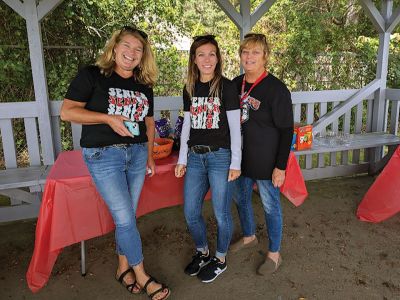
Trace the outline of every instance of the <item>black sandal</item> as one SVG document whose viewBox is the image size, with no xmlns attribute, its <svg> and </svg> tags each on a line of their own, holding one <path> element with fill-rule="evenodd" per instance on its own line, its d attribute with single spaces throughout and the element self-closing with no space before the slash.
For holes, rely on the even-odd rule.
<svg viewBox="0 0 400 300">
<path fill-rule="evenodd" d="M 132 268 L 130 268 L 128 269 L 122 273 L 121 273 L 119 277 L 115 277 L 117 281 L 121 283 L 131 294 L 138 294 L 142 293 L 142 290 L 135 279 L 133 283 L 132 284 L 128 284 L 123 280 L 126 275 L 131 272 L 135 273 L 134 272 Z M 139 289 L 136 292 L 134 289 L 135 287 Z"/>
<path fill-rule="evenodd" d="M 168 291 L 166 295 L 162 298 L 158 299 L 159 300 L 164 300 L 168 298 L 170 296 L 171 292 L 169 288 L 165 285 L 158 282 L 157 280 L 150 276 L 150 277 L 147 281 L 143 287 L 144 292 L 145 291 L 149 298 L 153 300 L 153 297 L 157 294 L 161 292 L 165 289 L 169 290 Z M 152 282 L 154 282 L 158 284 L 161 284 L 161 288 L 160 288 L 152 293 L 150 295 L 147 290 L 148 285 Z"/>
</svg>

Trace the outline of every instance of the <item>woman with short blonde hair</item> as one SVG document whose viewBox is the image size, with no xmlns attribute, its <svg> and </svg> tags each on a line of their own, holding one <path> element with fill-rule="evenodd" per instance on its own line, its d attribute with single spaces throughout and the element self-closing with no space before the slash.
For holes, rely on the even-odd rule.
<svg viewBox="0 0 400 300">
<path fill-rule="evenodd" d="M 234 252 L 257 245 L 258 241 L 255 234 L 256 228 L 252 205 L 252 190 L 255 182 L 257 184 L 264 210 L 269 242 L 267 255 L 263 263 L 258 267 L 257 272 L 262 275 L 268 275 L 277 271 L 282 262 L 280 251 L 282 236 L 282 217 L 279 187 L 284 183 L 286 165 L 290 150 L 293 132 L 293 117 L 291 95 L 285 84 L 267 70 L 267 65 L 270 53 L 270 48 L 264 34 L 250 33 L 245 36 L 239 48 L 240 61 L 245 73 L 232 80 L 236 83 L 239 92 L 241 111 L 241 119 L 243 139 L 242 164 L 241 166 L 242 174 L 237 181 L 236 192 L 234 199 L 237 205 L 240 221 L 244 237 L 231 246 L 230 250 Z"/>
</svg>

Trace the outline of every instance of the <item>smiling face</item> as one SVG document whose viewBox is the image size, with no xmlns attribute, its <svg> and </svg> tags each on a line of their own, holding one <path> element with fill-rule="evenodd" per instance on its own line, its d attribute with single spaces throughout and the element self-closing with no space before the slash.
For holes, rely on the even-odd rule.
<svg viewBox="0 0 400 300">
<path fill-rule="evenodd" d="M 195 57 L 194 62 L 199 70 L 200 74 L 200 79 L 202 82 L 206 82 L 212 79 L 214 76 L 215 69 L 218 62 L 217 54 L 217 50 L 216 46 L 210 43 L 207 43 L 197 48 L 195 52 Z"/>
<path fill-rule="evenodd" d="M 263 49 L 260 45 L 255 44 L 253 45 L 249 45 L 242 50 L 240 56 L 241 63 L 245 72 L 248 73 L 257 73 L 261 72 L 265 69 L 265 65 L 267 61 L 266 56 L 266 55 Z"/>
<path fill-rule="evenodd" d="M 125 34 L 121 39 L 119 43 L 115 45 L 114 49 L 115 65 L 115 71 L 123 77 L 130 77 L 133 73 L 133 69 L 139 65 L 141 61 L 143 54 L 144 48 L 142 42 L 137 38 L 129 34 Z"/>
</svg>

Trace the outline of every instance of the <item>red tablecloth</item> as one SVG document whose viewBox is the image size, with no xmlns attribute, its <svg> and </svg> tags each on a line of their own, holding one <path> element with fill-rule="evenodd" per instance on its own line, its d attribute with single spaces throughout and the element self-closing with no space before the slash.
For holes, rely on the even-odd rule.
<svg viewBox="0 0 400 300">
<path fill-rule="evenodd" d="M 358 218 L 362 221 L 377 223 L 383 221 L 400 212 L 400 147 L 399 145 L 393 155 L 383 170 L 371 186 L 365 195 L 358 207 L 356 214 Z"/>
<path fill-rule="evenodd" d="M 114 225 L 108 209 L 96 189 L 86 166 L 83 161 L 81 151 L 67 151 L 59 155 L 47 178 L 36 229 L 36 235 L 34 252 L 26 275 L 29 288 L 35 293 L 45 285 L 48 280 L 57 257 L 64 247 L 75 243 L 108 233 L 114 229 Z M 146 177 L 140 198 L 137 211 L 137 217 L 158 209 L 183 203 L 183 178 L 178 179 L 174 175 L 174 168 L 177 161 L 177 154 L 173 154 L 165 159 L 156 160 L 156 175 L 152 177 Z"/>
</svg>

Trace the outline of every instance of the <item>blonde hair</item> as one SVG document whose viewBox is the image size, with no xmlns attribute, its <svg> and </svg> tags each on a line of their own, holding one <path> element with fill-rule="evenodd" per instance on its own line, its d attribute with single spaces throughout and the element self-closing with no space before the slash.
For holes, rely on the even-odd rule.
<svg viewBox="0 0 400 300">
<path fill-rule="evenodd" d="M 155 84 L 158 74 L 157 66 L 156 65 L 154 55 L 151 49 L 150 43 L 147 39 L 143 37 L 144 33 L 142 33 L 137 30 L 128 30 L 124 27 L 123 29 L 114 31 L 110 39 L 106 43 L 101 54 L 98 57 L 95 64 L 100 68 L 102 74 L 108 77 L 112 74 L 115 68 L 114 51 L 115 46 L 120 43 L 123 37 L 127 35 L 130 35 L 136 38 L 142 43 L 143 47 L 143 55 L 141 59 L 140 64 L 133 70 L 135 77 L 138 83 L 144 84 L 149 86 L 153 86 Z"/>
<path fill-rule="evenodd" d="M 239 56 L 241 55 L 243 50 L 246 48 L 252 48 L 258 46 L 260 46 L 263 50 L 264 54 L 264 58 L 267 64 L 270 54 L 270 47 L 264 34 L 253 33 L 249 33 L 245 35 L 243 40 L 240 45 L 239 50 Z"/>
<path fill-rule="evenodd" d="M 216 48 L 216 55 L 218 61 L 214 71 L 214 76 L 212 80 L 211 80 L 209 97 L 220 97 L 220 92 L 222 85 L 222 58 L 218 44 L 214 37 L 214 36 L 209 35 L 202 36 L 196 37 L 190 48 L 190 54 L 188 66 L 188 72 L 186 84 L 186 89 L 191 98 L 193 96 L 196 82 L 200 79 L 200 72 L 195 62 L 196 54 L 196 50 L 200 47 L 206 44 L 213 44 Z"/>
</svg>

